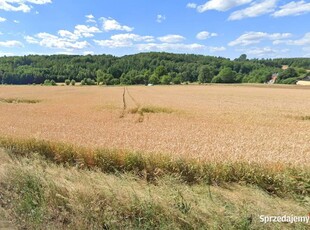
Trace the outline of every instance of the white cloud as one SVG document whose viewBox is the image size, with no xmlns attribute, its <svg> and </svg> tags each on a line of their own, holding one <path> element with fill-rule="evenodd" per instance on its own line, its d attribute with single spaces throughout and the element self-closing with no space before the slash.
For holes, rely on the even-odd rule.
<svg viewBox="0 0 310 230">
<path fill-rule="evenodd" d="M 226 48 L 222 46 L 220 47 L 216 47 L 210 46 L 212 47 L 208 47 L 209 51 L 213 53 L 214 52 L 219 52 L 227 50 L 226 49 Z"/>
<path fill-rule="evenodd" d="M 245 50 L 243 49 L 239 50 L 240 52 L 249 54 L 250 55 L 257 57 L 282 57 L 280 56 L 284 54 L 282 53 L 286 53 L 289 52 L 289 49 L 276 49 L 269 47 L 250 47 L 252 48 L 248 48 Z"/>
<path fill-rule="evenodd" d="M 147 51 L 168 51 L 187 52 L 193 52 L 198 53 L 211 52 L 211 53 L 224 51 L 227 49 L 224 47 L 210 47 L 203 45 L 195 43 L 190 44 L 178 43 L 149 43 L 145 44 L 138 44 L 137 47 L 138 50 L 143 52 Z"/>
<path fill-rule="evenodd" d="M 184 37 L 180 35 L 165 35 L 167 36 L 158 37 L 158 40 L 165 43 L 177 43 L 182 41 L 185 40 L 185 37 Z"/>
<path fill-rule="evenodd" d="M 195 3 L 189 3 L 185 6 L 188 8 L 196 9 L 197 8 L 197 4 Z"/>
<path fill-rule="evenodd" d="M 87 18 L 86 22 L 91 23 L 96 23 L 95 17 L 91 14 L 89 15 L 84 16 Z"/>
<path fill-rule="evenodd" d="M 78 25 L 76 26 L 75 27 L 74 34 L 75 34 L 81 37 L 93 37 L 94 35 L 94 33 L 99 33 L 101 32 L 97 27 L 93 26 L 82 25 Z"/>
<path fill-rule="evenodd" d="M 9 48 L 16 47 L 23 47 L 23 44 L 19 41 L 13 40 L 9 40 L 11 41 L 0 41 L 0 47 L 11 47 Z"/>
<path fill-rule="evenodd" d="M 109 31 L 114 31 L 114 30 L 130 32 L 134 30 L 133 29 L 135 28 L 124 25 L 122 25 L 114 19 L 109 17 L 110 18 L 105 18 L 103 17 L 99 19 L 102 20 L 103 24 L 103 29 L 108 32 Z"/>
<path fill-rule="evenodd" d="M 150 42 L 154 41 L 154 37 L 152 36 L 143 36 L 135 34 L 129 33 L 125 34 L 118 34 L 111 36 L 111 39 L 114 40 L 124 40 L 141 41 Z"/>
<path fill-rule="evenodd" d="M 218 36 L 218 34 L 216 33 L 211 33 L 207 31 L 203 31 L 199 32 L 196 36 L 197 39 L 202 40 L 209 39 L 207 38 Z"/>
<path fill-rule="evenodd" d="M 134 44 L 130 41 L 123 41 L 115 40 L 109 39 L 111 40 L 94 40 L 94 42 L 98 45 L 103 47 L 114 48 L 130 47 Z"/>
<path fill-rule="evenodd" d="M 52 3 L 52 1 L 50 0 L 25 0 L 23 1 L 35 4 L 44 5 L 42 4 Z"/>
<path fill-rule="evenodd" d="M 39 41 L 35 38 L 31 36 L 25 36 L 24 39 L 25 39 L 27 43 L 34 44 L 39 44 Z"/>
<path fill-rule="evenodd" d="M 248 7 L 244 9 L 233 12 L 229 17 L 228 20 L 240 20 L 244 18 L 255 17 L 272 12 L 273 12 L 276 6 L 276 4 L 278 0 L 262 0 L 264 1 L 256 2 L 255 2 Z"/>
<path fill-rule="evenodd" d="M 237 6 L 243 5 L 252 2 L 252 0 L 211 0 L 202 5 L 197 6 L 197 11 L 201 13 L 209 10 L 226 11 Z"/>
<path fill-rule="evenodd" d="M 302 38 L 294 40 L 276 40 L 272 43 L 275 45 L 282 44 L 290 45 L 294 45 L 301 46 L 310 45 L 310 32 L 309 32 L 305 34 Z"/>
<path fill-rule="evenodd" d="M 276 53 L 277 52 L 273 49 L 269 47 L 263 47 L 259 48 L 247 49 L 247 53 L 250 54 L 258 56 L 266 55 L 266 54 L 268 55 Z"/>
<path fill-rule="evenodd" d="M 1 10 L 10 11 L 16 11 L 14 12 L 20 11 L 26 13 L 31 11 L 32 5 L 32 4 L 41 5 L 51 3 L 53 2 L 50 0 L 0 0 L 0 8 Z"/>
<path fill-rule="evenodd" d="M 175 43 L 148 43 L 146 44 L 138 44 L 137 47 L 139 51 L 170 51 L 174 50 L 182 52 L 183 51 L 195 51 L 193 50 L 200 51 L 206 48 L 204 45 L 199 44 L 195 43 L 191 44 Z"/>
<path fill-rule="evenodd" d="M 74 41 L 79 39 L 79 35 L 76 34 L 66 30 L 59 30 L 58 33 L 59 36 L 65 38 L 69 39 L 67 40 L 72 40 Z"/>
<path fill-rule="evenodd" d="M 34 44 L 38 44 L 43 47 L 59 49 L 62 49 L 68 51 L 83 49 L 91 45 L 86 41 L 75 41 L 71 40 L 66 37 L 60 37 L 47 33 L 38 33 L 33 37 L 29 36 L 25 36 L 25 40 L 29 43 Z M 66 36 L 68 32 L 63 31 L 59 33 Z"/>
<path fill-rule="evenodd" d="M 297 2 L 293 1 L 289 3 L 280 7 L 281 9 L 273 13 L 272 16 L 276 17 L 280 17 L 292 15 L 295 16 L 303 14 L 308 13 L 310 12 L 310 3 L 306 3 L 305 1 L 301 1 Z"/>
<path fill-rule="evenodd" d="M 263 40 L 279 40 L 287 38 L 292 36 L 292 34 L 288 33 L 274 33 L 270 34 L 263 32 L 249 32 L 242 34 L 240 37 L 233 41 L 228 44 L 230 46 L 234 46 L 238 45 L 245 46 L 259 43 Z"/>
<path fill-rule="evenodd" d="M 8 19 L 2 17 L 0 17 L 0 22 L 4 22 Z"/>
<path fill-rule="evenodd" d="M 17 24 L 19 24 L 21 22 L 17 20 L 12 21 Z"/>
<path fill-rule="evenodd" d="M 160 15 L 157 15 L 157 17 L 156 21 L 159 23 L 161 23 L 166 20 L 166 16 L 162 15 L 158 14 Z"/>
<path fill-rule="evenodd" d="M 134 44 L 134 42 L 152 42 L 154 41 L 154 37 L 150 36 L 143 36 L 135 34 L 129 33 L 125 34 L 119 34 L 111 36 L 112 37 L 108 40 L 94 40 L 94 42 L 100 46 L 104 47 L 113 48 L 128 47 L 132 47 Z"/>
</svg>

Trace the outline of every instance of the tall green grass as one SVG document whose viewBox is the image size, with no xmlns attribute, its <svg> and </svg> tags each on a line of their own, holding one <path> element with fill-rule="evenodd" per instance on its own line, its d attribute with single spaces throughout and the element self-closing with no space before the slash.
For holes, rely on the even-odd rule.
<svg viewBox="0 0 310 230">
<path fill-rule="evenodd" d="M 286 165 L 273 164 L 268 165 L 256 163 L 239 162 L 223 163 L 203 161 L 198 161 L 188 158 L 181 158 L 175 159 L 170 156 L 162 154 L 151 154 L 140 152 L 112 149 L 94 149 L 79 147 L 67 144 L 33 139 L 23 139 L 3 138 L 0 138 L 0 146 L 14 154 L 25 156 L 37 153 L 56 163 L 76 166 L 82 168 L 95 168 L 107 173 L 121 173 L 130 172 L 146 179 L 147 181 L 156 183 L 157 178 L 166 175 L 170 175 L 179 178 L 184 182 L 188 184 L 193 184 L 202 183 L 206 184 L 224 186 L 228 183 L 235 183 L 253 185 L 258 187 L 271 194 L 282 196 L 292 195 L 302 197 L 310 195 L 310 171 L 309 167 L 297 167 Z"/>
</svg>

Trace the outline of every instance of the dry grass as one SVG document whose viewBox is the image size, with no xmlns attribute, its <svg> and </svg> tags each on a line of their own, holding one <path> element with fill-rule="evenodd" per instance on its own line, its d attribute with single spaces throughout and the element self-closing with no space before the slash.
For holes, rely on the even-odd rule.
<svg viewBox="0 0 310 230">
<path fill-rule="evenodd" d="M 237 183 L 250 185 L 254 185 L 271 194 L 293 197 L 303 200 L 310 195 L 310 167 L 295 167 L 278 164 L 266 164 L 248 163 L 244 162 L 240 163 L 219 163 L 204 161 L 199 161 L 188 158 L 181 157 L 177 158 L 159 154 L 147 154 L 147 153 L 113 149 L 92 149 L 79 147 L 61 143 L 56 143 L 31 139 L 24 139 L 0 138 L 0 146 L 17 156 L 29 157 L 36 153 L 48 160 L 61 164 L 69 165 L 81 168 L 94 169 L 98 169 L 106 173 L 132 173 L 143 178 L 148 182 L 156 184 L 158 179 L 165 175 L 169 175 L 175 177 L 188 184 L 195 184 L 200 183 L 224 186 L 228 183 Z"/>
<path fill-rule="evenodd" d="M 41 139 L 64 142 L 94 148 L 112 148 L 164 153 L 215 162 L 233 162 L 240 161 L 262 163 L 281 163 L 299 165 L 310 165 L 310 150 L 309 137 L 310 123 L 288 117 L 295 117 L 308 115 L 310 106 L 310 92 L 308 88 L 302 87 L 234 86 L 225 86 L 211 85 L 207 86 L 143 87 L 127 87 L 135 102 L 130 97 L 126 98 L 128 110 L 137 107 L 137 102 L 141 107 L 148 106 L 173 109 L 185 113 L 145 113 L 143 123 L 136 122 L 138 114 L 128 114 L 121 120 L 120 116 L 123 106 L 123 87 L 74 87 L 6 86 L 0 88 L 0 98 L 30 98 L 43 101 L 37 104 L 14 104 L 0 103 L 0 135 L 14 137 L 31 137 Z"/>
<path fill-rule="evenodd" d="M 0 206 L 5 209 L 6 222 L 12 221 L 9 227 L 13 225 L 21 229 L 172 229 L 280 229 L 307 229 L 307 224 L 281 224 L 277 223 L 263 224 L 259 222 L 259 215 L 296 215 L 305 216 L 308 212 L 307 206 L 290 199 L 283 199 L 271 196 L 256 188 L 237 185 L 231 185 L 229 189 L 201 184 L 191 185 L 184 184 L 174 178 L 167 176 L 160 179 L 157 185 L 150 184 L 143 180 L 139 180 L 131 174 L 109 175 L 95 170 L 82 170 L 75 167 L 61 166 L 46 161 L 38 155 L 34 155 L 22 158 L 10 155 L 0 149 Z"/>
</svg>

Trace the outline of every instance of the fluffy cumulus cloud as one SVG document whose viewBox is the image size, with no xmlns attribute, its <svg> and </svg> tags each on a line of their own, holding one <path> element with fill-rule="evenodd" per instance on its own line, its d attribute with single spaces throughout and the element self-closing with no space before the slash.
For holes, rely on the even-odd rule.
<svg viewBox="0 0 310 230">
<path fill-rule="evenodd" d="M 89 15 L 87 15 L 85 16 L 87 20 L 86 21 L 86 22 L 91 23 L 96 23 L 95 17 L 91 14 Z"/>
<path fill-rule="evenodd" d="M 276 40 L 272 43 L 275 45 L 282 44 L 291 45 L 302 46 L 306 46 L 310 45 L 310 32 L 309 32 L 305 34 L 302 38 L 293 40 Z"/>
<path fill-rule="evenodd" d="M 107 40 L 94 40 L 94 42 L 98 45 L 103 47 L 114 48 L 129 47 L 133 47 L 135 42 L 152 42 L 154 41 L 154 37 L 150 36 L 143 36 L 131 33 L 127 33 L 125 34 L 118 34 L 111 36 L 111 38 Z"/>
<path fill-rule="evenodd" d="M 288 33 L 274 33 L 270 34 L 263 32 L 249 32 L 242 34 L 240 37 L 235 40 L 230 42 L 228 45 L 231 46 L 236 46 L 240 45 L 241 46 L 245 46 L 250 45 L 257 44 L 264 40 L 279 40 L 288 38 L 292 36 L 292 34 Z"/>
<path fill-rule="evenodd" d="M 256 17 L 267 14 L 271 14 L 274 17 L 280 17 L 292 15 L 294 16 L 299 15 L 305 14 L 310 12 L 310 3 L 304 0 L 298 1 L 292 1 L 278 8 L 277 4 L 280 0 L 255 0 L 257 1 L 251 0 L 210 0 L 205 3 L 201 5 L 197 5 L 196 3 L 188 3 L 186 7 L 189 8 L 197 9 L 198 12 L 202 13 L 211 10 L 223 11 L 227 11 L 236 7 L 244 5 L 249 5 L 242 9 L 232 12 L 227 20 L 240 20 L 245 18 L 249 18 Z"/>
<path fill-rule="evenodd" d="M 47 33 L 39 33 L 34 36 L 26 36 L 25 39 L 28 43 L 33 44 L 37 44 L 43 47 L 58 49 L 69 51 L 70 51 L 83 49 L 91 45 L 86 41 L 79 41 L 73 40 L 66 36 L 58 36 Z M 58 34 L 67 35 L 65 31 L 60 31 L 60 33 Z"/>
<path fill-rule="evenodd" d="M 306 3 L 305 1 L 299 1 L 297 2 L 293 1 L 289 3 L 280 7 L 280 10 L 277 11 L 272 14 L 272 16 L 277 17 L 289 16 L 290 15 L 295 16 L 303 14 L 308 13 L 310 12 L 310 2 Z"/>
<path fill-rule="evenodd" d="M 256 57 L 268 57 L 272 58 L 279 57 L 285 53 L 289 52 L 289 49 L 277 49 L 269 47 L 252 47 L 250 48 L 245 49 L 247 50 L 242 49 L 238 50 L 239 52 L 246 53 L 249 55 Z"/>
<path fill-rule="evenodd" d="M 211 33 L 207 31 L 203 31 L 199 32 L 196 36 L 197 39 L 202 40 L 209 39 L 207 38 L 218 36 L 218 34 L 216 33 Z"/>
<path fill-rule="evenodd" d="M 180 35 L 165 35 L 167 36 L 158 37 L 158 40 L 165 43 L 177 43 L 182 41 L 185 40 L 185 37 L 184 37 Z"/>
<path fill-rule="evenodd" d="M 23 43 L 22 43 L 19 41 L 13 40 L 9 40 L 11 41 L 0 41 L 0 47 L 5 47 L 9 48 L 18 47 L 22 47 L 24 46 Z"/>
<path fill-rule="evenodd" d="M 240 20 L 244 18 L 256 17 L 262 15 L 272 12 L 273 12 L 277 4 L 277 1 L 279 0 L 262 0 L 264 1 L 256 2 L 252 3 L 251 6 L 248 7 L 234 12 L 229 16 L 228 20 Z"/>
<path fill-rule="evenodd" d="M 197 6 L 197 11 L 201 13 L 209 10 L 226 11 L 235 7 L 246 4 L 247 4 L 253 1 L 251 0 L 210 0 L 204 4 Z"/>
<path fill-rule="evenodd" d="M 129 32 L 133 31 L 133 29 L 135 28 L 124 25 L 121 25 L 119 22 L 114 19 L 109 17 L 110 18 L 107 18 L 103 17 L 99 19 L 101 20 L 103 24 L 102 26 L 104 31 L 108 31 L 106 32 L 113 31 L 124 31 Z"/>
<path fill-rule="evenodd" d="M 42 5 L 50 3 L 52 3 L 52 0 L 0 0 L 0 10 L 11 11 L 16 11 L 14 12 L 20 11 L 26 13 L 31 11 L 32 7 L 32 5 Z"/>
<path fill-rule="evenodd" d="M 80 37 L 93 37 L 95 33 L 99 33 L 101 32 L 97 27 L 93 26 L 82 25 L 79 25 L 75 26 L 74 34 L 78 35 Z"/>
<path fill-rule="evenodd" d="M 0 22 L 4 22 L 8 19 L 2 17 L 0 17 Z"/>
</svg>

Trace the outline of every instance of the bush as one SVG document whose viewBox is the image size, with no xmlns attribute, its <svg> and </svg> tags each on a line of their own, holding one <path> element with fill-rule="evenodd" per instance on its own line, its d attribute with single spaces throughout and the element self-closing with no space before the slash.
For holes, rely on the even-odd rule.
<svg viewBox="0 0 310 230">
<path fill-rule="evenodd" d="M 76 81 L 75 80 L 71 80 L 71 84 L 73 87 L 76 83 Z"/>
<path fill-rule="evenodd" d="M 54 80 L 50 80 L 48 79 L 44 81 L 44 85 L 49 86 L 56 86 L 57 85 L 55 81 Z"/>
<path fill-rule="evenodd" d="M 44 85 L 50 85 L 51 84 L 50 80 L 46 79 L 44 82 Z"/>
<path fill-rule="evenodd" d="M 55 81 L 54 80 L 50 80 L 52 81 L 50 82 L 52 86 L 56 86 L 57 85 Z"/>
<path fill-rule="evenodd" d="M 67 86 L 70 85 L 70 81 L 71 80 L 67 79 L 66 78 L 65 83 Z"/>
<path fill-rule="evenodd" d="M 282 80 L 278 83 L 287 84 L 296 84 L 297 80 L 297 78 L 288 78 L 283 80 Z"/>
</svg>

